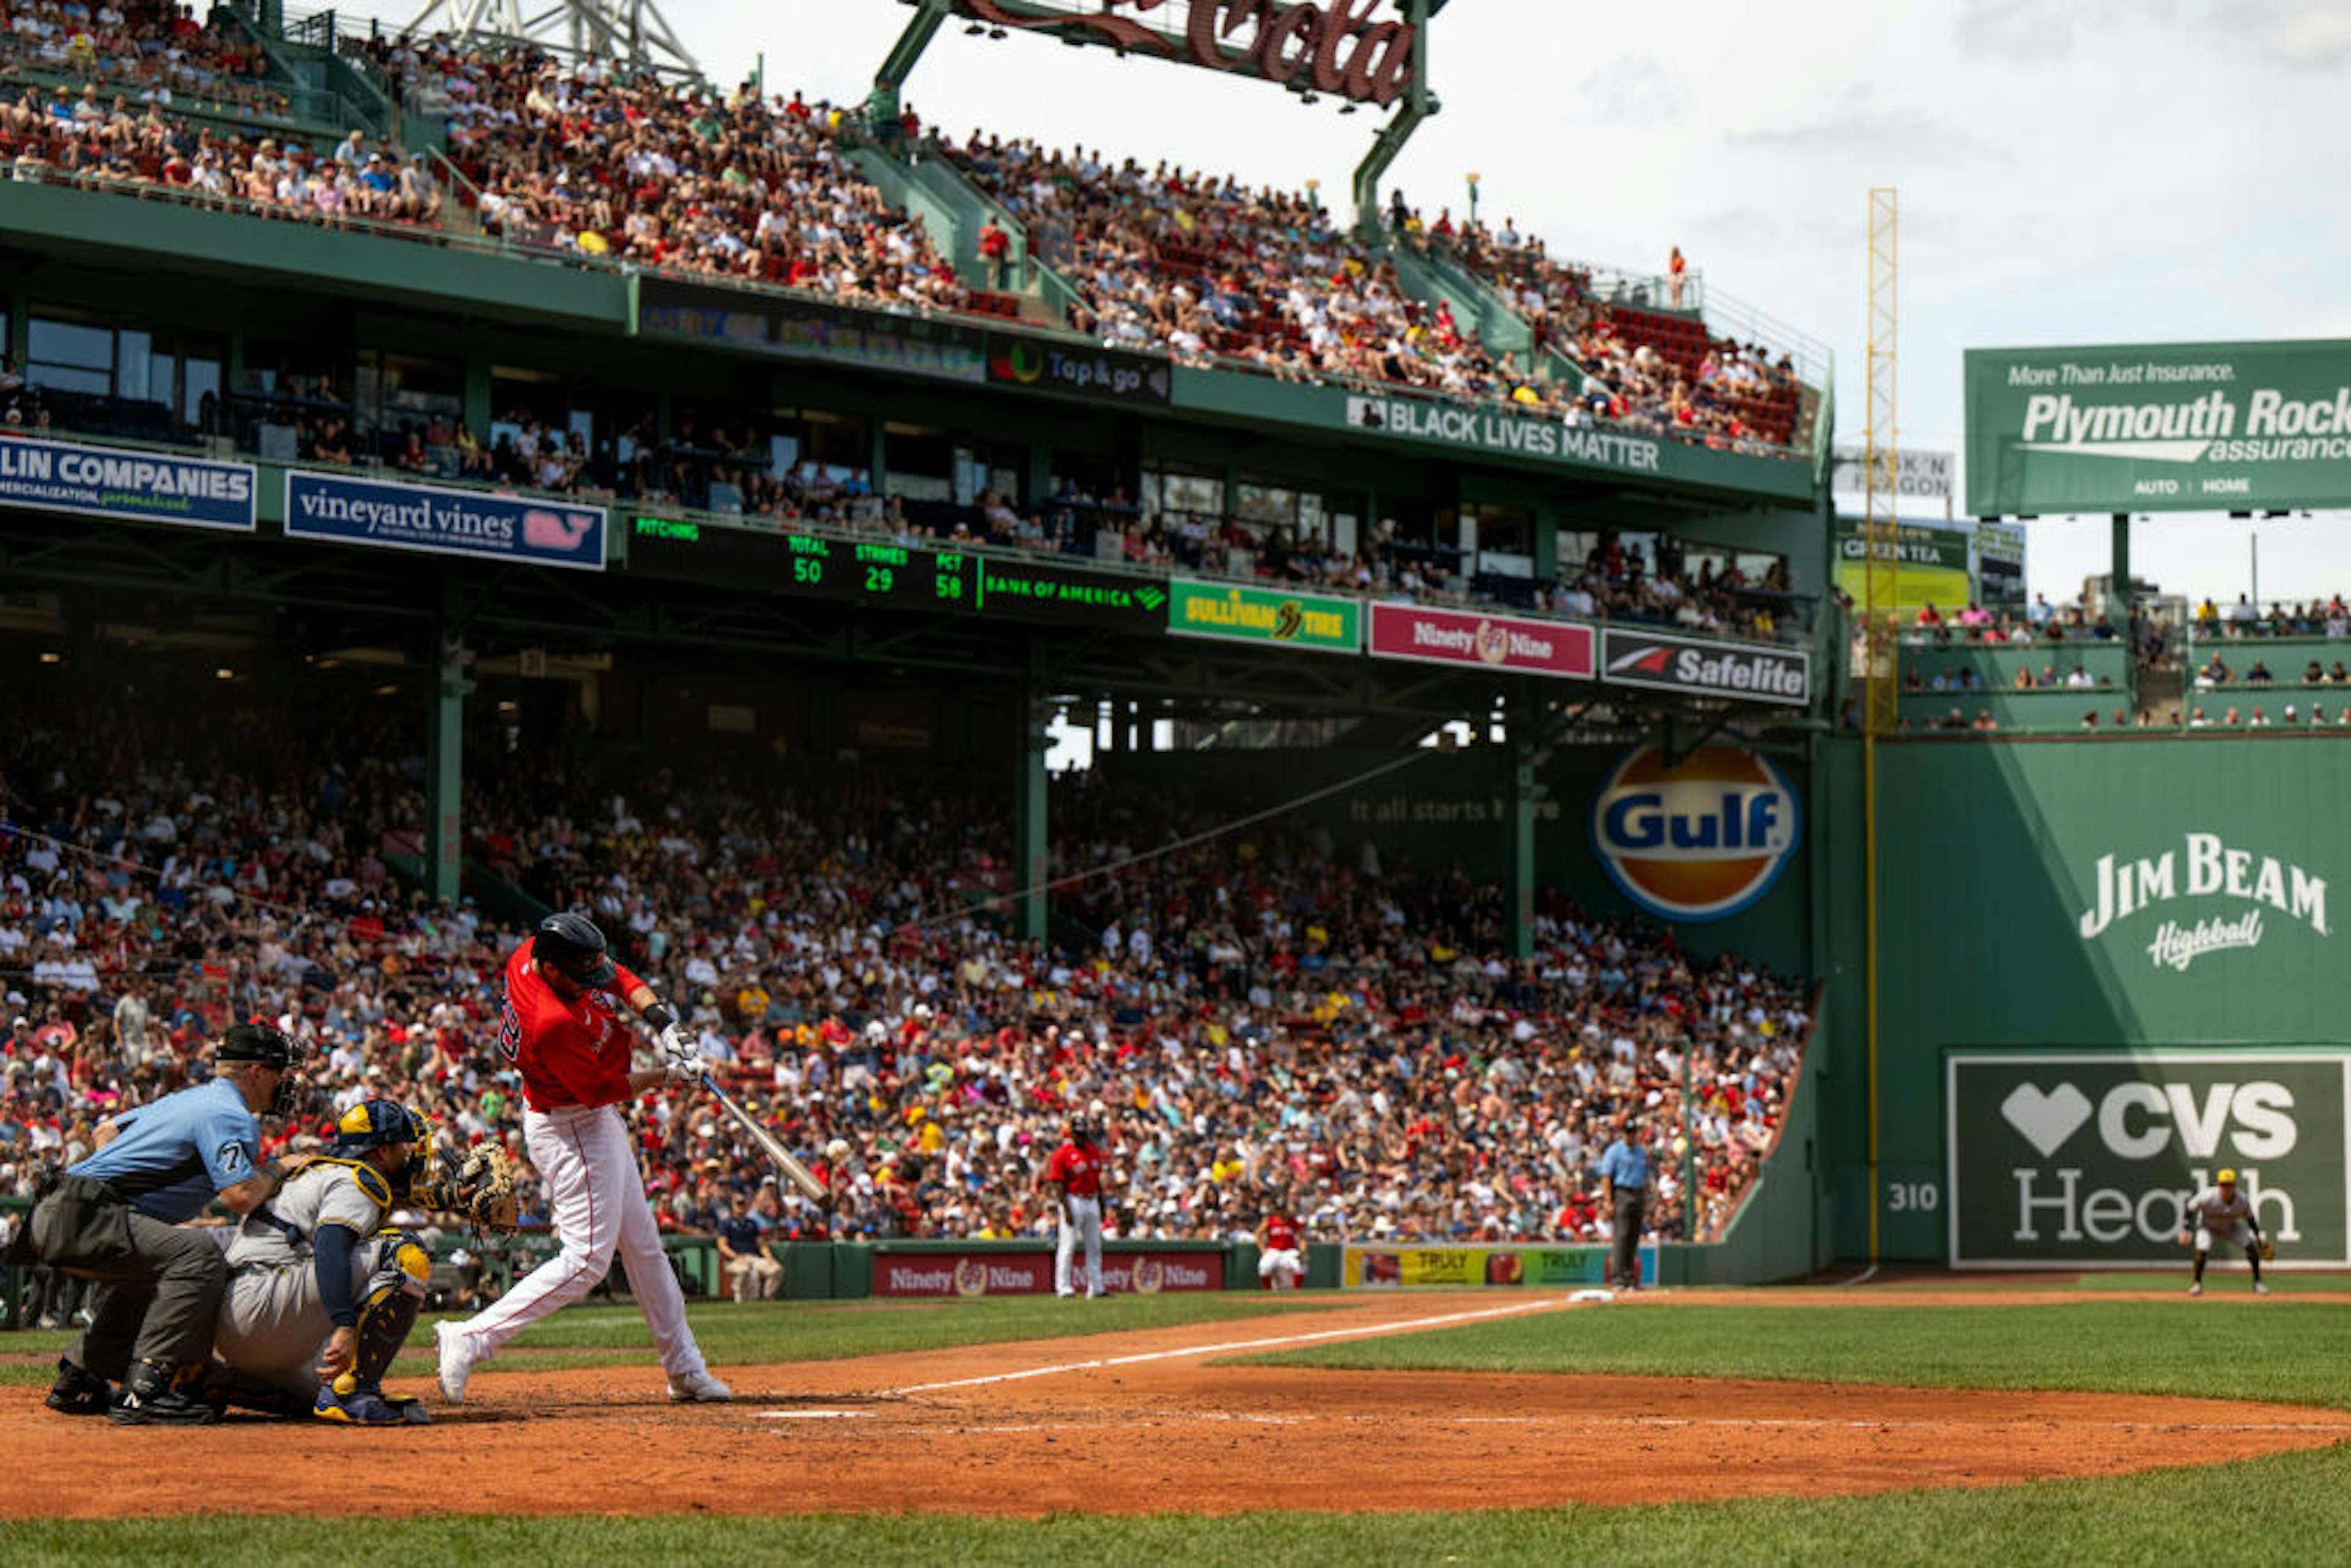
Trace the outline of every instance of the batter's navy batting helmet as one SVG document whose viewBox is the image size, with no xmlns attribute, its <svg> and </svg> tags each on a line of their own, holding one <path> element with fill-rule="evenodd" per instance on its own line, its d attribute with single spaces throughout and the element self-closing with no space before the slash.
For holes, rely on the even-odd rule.
<svg viewBox="0 0 2351 1568">
<path fill-rule="evenodd" d="M 611 984 L 617 975 L 602 933 L 588 917 L 569 911 L 549 915 L 539 923 L 533 945 L 533 957 L 582 988 L 597 988 Z"/>
</svg>

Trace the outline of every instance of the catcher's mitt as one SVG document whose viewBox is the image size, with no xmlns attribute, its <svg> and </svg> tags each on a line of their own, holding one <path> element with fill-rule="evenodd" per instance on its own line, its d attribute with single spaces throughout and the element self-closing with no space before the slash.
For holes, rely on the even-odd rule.
<svg viewBox="0 0 2351 1568">
<path fill-rule="evenodd" d="M 510 1234 L 517 1228 L 518 1208 L 515 1163 L 503 1146 L 486 1143 L 468 1150 L 463 1161 L 434 1185 L 430 1200 L 432 1208 L 464 1214 L 478 1230 Z"/>
<path fill-rule="evenodd" d="M 2274 1247 L 2267 1238 L 2262 1238 L 2258 1245 L 2259 1254 L 2263 1261 L 2274 1260 L 2275 1253 Z"/>
</svg>

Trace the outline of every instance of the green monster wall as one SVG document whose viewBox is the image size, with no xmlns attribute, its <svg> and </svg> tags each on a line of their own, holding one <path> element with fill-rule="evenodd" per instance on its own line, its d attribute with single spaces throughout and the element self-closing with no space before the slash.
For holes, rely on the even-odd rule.
<svg viewBox="0 0 2351 1568">
<path fill-rule="evenodd" d="M 2299 1184 L 2295 1197 L 2271 1194 L 2269 1223 L 2297 1222 L 2309 1262 L 2346 1256 L 2342 1168 L 2351 1006 L 2351 737 L 2298 734 L 2052 740 L 1891 740 L 1878 746 L 1880 1256 L 1891 1260 L 2140 1264 L 2178 1251 L 2149 1249 L 2173 1220 L 2168 1197 L 2233 1163 Z M 1838 1253 L 1867 1256 L 1869 1218 L 1861 746 L 1837 739 L 1816 748 L 1811 798 L 1819 897 L 1813 913 L 1838 1031 L 1820 1081 Z"/>
</svg>

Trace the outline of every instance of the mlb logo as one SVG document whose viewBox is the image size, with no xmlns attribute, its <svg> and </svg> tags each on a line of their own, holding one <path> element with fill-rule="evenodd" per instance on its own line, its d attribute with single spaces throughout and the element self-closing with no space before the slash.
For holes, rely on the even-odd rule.
<svg viewBox="0 0 2351 1568">
<path fill-rule="evenodd" d="M 1380 399 L 1360 395 L 1349 395 L 1347 411 L 1347 424 L 1352 427 L 1379 429 L 1384 427 L 1385 422 Z"/>
</svg>

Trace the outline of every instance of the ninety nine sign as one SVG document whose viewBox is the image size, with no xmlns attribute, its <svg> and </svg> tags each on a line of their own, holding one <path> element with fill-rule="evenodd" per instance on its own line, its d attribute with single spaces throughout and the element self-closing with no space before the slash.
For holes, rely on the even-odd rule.
<svg viewBox="0 0 2351 1568">
<path fill-rule="evenodd" d="M 249 532 L 256 527 L 256 476 L 252 465 L 215 462 L 152 452 L 107 448 L 21 437 L 0 440 L 0 506 Z"/>
<path fill-rule="evenodd" d="M 1048 1293 L 1054 1289 L 1054 1257 L 1049 1249 L 1026 1250 L 982 1246 L 965 1250 L 927 1248 L 920 1251 L 880 1250 L 872 1260 L 872 1286 L 875 1296 L 898 1298 Z M 1106 1292 L 1152 1294 L 1166 1291 L 1211 1291 L 1223 1289 L 1225 1259 L 1222 1251 L 1206 1248 L 1196 1250 L 1106 1250 L 1102 1264 Z"/>
<path fill-rule="evenodd" d="M 1611 626 L 1604 633 L 1601 678 L 1609 684 L 1797 706 L 1809 704 L 1809 656 L 1800 650 L 1714 643 L 1644 630 L 1623 630 Z"/>
<path fill-rule="evenodd" d="M 2223 1168 L 2234 1169 L 2263 1235 L 2277 1244 L 2281 1260 L 2304 1267 L 2351 1263 L 2346 1243 L 2346 1104 L 2351 1103 L 2351 1056 L 2314 1051 L 2008 1052 L 1962 1051 L 1947 1057 L 1947 1153 L 1949 1185 L 1949 1260 L 1954 1267 L 2137 1267 L 2186 1260 L 2178 1242 L 2188 1201 Z M 2223 1244 L 2213 1254 L 2226 1264 L 2241 1255 Z"/>
<path fill-rule="evenodd" d="M 285 532 L 289 537 L 509 560 L 601 571 L 605 566 L 605 512 L 601 508 L 443 487 L 384 482 L 303 471 L 287 471 L 285 490 Z"/>
<path fill-rule="evenodd" d="M 1166 630 L 1172 634 L 1265 643 L 1318 651 L 1353 653 L 1362 651 L 1362 602 L 1350 598 L 1300 593 L 1191 580 L 1170 580 Z"/>
<path fill-rule="evenodd" d="M 1399 17 L 1373 21 L 1383 0 L 1329 0 L 1322 5 L 1301 0 L 1184 0 L 1180 32 L 1173 18 L 1180 5 L 1170 0 L 957 0 L 956 11 L 977 21 L 1009 28 L 1051 30 L 1069 39 L 1104 43 L 1120 50 L 1155 54 L 1210 69 L 1242 72 L 1270 81 L 1385 106 L 1406 90 L 1415 73 L 1418 28 Z M 1159 26 L 1134 18 L 1161 12 Z"/>
<path fill-rule="evenodd" d="M 1370 611 L 1368 650 L 1374 656 L 1588 679 L 1594 674 L 1595 635 L 1588 626 L 1378 602 Z"/>
<path fill-rule="evenodd" d="M 1965 356 L 1967 505 L 1979 517 L 2337 507 L 2351 503 L 2351 343 L 2337 341 L 2280 342 L 1969 350 Z"/>
</svg>

